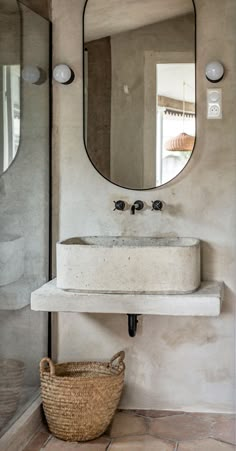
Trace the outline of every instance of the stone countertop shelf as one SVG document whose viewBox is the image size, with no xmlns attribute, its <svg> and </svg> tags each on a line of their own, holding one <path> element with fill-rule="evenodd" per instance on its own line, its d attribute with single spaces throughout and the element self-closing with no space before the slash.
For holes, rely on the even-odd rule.
<svg viewBox="0 0 236 451">
<path fill-rule="evenodd" d="M 4 286 L 0 286 L 0 311 L 3 310 L 7 311 L 18 310 L 30 305 L 30 298 L 32 291 L 36 289 L 40 284 L 38 277 L 30 276 L 26 276 L 21 278 L 17 281 Z"/>
<path fill-rule="evenodd" d="M 215 282 L 209 281 L 203 282 L 198 290 L 191 294 L 150 294 L 104 293 L 64 291 L 56 287 L 56 278 L 35 291 L 31 295 L 31 309 L 37 311 L 61 312 L 125 314 L 139 314 L 162 315 L 185 316 L 219 316 L 223 299 L 224 284 L 220 282 Z"/>
</svg>

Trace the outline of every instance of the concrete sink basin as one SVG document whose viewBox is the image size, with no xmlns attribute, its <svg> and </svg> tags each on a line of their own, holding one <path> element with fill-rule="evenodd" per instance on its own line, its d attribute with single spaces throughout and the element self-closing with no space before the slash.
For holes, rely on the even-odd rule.
<svg viewBox="0 0 236 451">
<path fill-rule="evenodd" d="M 73 238 L 57 243 L 57 287 L 66 290 L 75 290 L 89 292 L 138 293 L 192 293 L 200 287 L 200 243 L 198 239 L 192 238 L 159 238 L 139 237 L 135 238 L 125 237 L 83 237 L 79 238 Z"/>
<path fill-rule="evenodd" d="M 15 236 L 6 234 L 0 234 L 0 286 L 4 286 L 14 282 L 21 278 L 24 272 L 24 238 L 19 236 Z"/>
</svg>

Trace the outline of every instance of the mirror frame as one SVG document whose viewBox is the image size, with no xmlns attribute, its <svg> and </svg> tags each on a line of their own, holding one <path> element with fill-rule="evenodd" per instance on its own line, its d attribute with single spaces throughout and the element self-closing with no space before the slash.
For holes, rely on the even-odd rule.
<svg viewBox="0 0 236 451">
<path fill-rule="evenodd" d="M 20 35 L 20 42 L 19 46 L 20 56 L 20 104 L 20 132 L 19 143 L 17 151 L 14 157 L 9 165 L 6 170 L 0 173 L 0 177 L 1 177 L 7 173 L 10 168 L 11 168 L 17 157 L 19 153 L 21 145 L 22 133 L 22 120 L 23 116 L 22 112 L 23 102 L 22 104 L 23 99 L 23 95 L 22 91 L 23 87 L 22 80 L 22 76 L 21 76 L 23 64 L 23 16 L 21 8 L 21 3 L 17 0 L 15 0 L 18 8 L 19 14 Z"/>
<path fill-rule="evenodd" d="M 92 160 L 89 154 L 86 143 L 85 134 L 86 121 L 85 120 L 86 109 L 85 104 L 86 101 L 85 96 L 85 53 L 84 49 L 85 43 L 85 20 L 86 8 L 89 1 L 90 0 L 86 0 L 84 5 L 82 19 L 82 60 L 83 68 L 82 72 L 83 76 L 82 89 L 83 87 L 83 141 L 86 153 L 92 165 L 96 171 L 101 176 L 110 183 L 120 188 L 131 191 L 150 191 L 164 188 L 165 187 L 176 180 L 183 172 L 190 162 L 192 158 L 196 145 L 197 139 L 197 132 L 196 134 L 193 148 L 190 156 L 187 162 L 178 174 L 174 177 L 168 181 L 158 186 L 150 188 L 133 188 L 125 187 L 116 183 L 112 181 L 101 173 L 95 165 Z M 195 100 L 196 98 L 195 107 L 195 113 L 196 117 L 195 119 L 196 127 L 196 131 L 198 130 L 197 123 L 198 123 L 197 114 L 197 13 L 196 9 L 195 0 L 189 0 L 192 1 L 194 13 L 194 22 L 195 28 L 194 33 L 195 43 L 194 41 L 195 61 Z"/>
</svg>

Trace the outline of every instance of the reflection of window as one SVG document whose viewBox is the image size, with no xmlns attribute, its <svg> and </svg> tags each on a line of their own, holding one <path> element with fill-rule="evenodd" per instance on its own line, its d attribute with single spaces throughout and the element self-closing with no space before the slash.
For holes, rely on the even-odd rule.
<svg viewBox="0 0 236 451">
<path fill-rule="evenodd" d="M 186 114 L 184 118 L 182 114 L 177 112 L 171 112 L 162 108 L 158 109 L 159 127 L 161 127 L 160 139 L 158 140 L 157 147 L 157 165 L 158 183 L 164 183 L 173 178 L 181 171 L 189 159 L 191 152 L 185 152 L 181 151 L 179 152 L 167 151 L 165 148 L 165 143 L 171 139 L 177 136 L 181 133 L 185 133 L 192 136 L 195 136 L 195 115 L 191 114 Z"/>
<path fill-rule="evenodd" d="M 4 172 L 14 158 L 18 149 L 20 137 L 20 66 L 16 65 L 11 66 L 3 66 L 2 69 L 3 97 L 2 95 L 3 109 L 3 134 L 2 138 L 3 146 L 3 157 L 2 168 Z"/>
</svg>

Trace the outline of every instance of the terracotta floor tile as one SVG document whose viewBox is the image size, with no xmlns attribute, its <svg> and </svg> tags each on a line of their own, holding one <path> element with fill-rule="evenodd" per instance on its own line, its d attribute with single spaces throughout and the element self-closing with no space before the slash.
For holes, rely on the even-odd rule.
<svg viewBox="0 0 236 451">
<path fill-rule="evenodd" d="M 216 439 L 236 445 L 236 418 L 232 415 L 226 416 L 228 415 L 222 416 L 222 415 L 218 417 L 220 418 L 216 418 L 212 428 L 211 437 L 215 438 Z"/>
<path fill-rule="evenodd" d="M 118 439 L 114 439 L 110 447 L 109 446 L 109 451 L 174 451 L 176 446 L 174 443 L 169 443 L 165 441 L 146 435 L 143 436 L 125 437 Z"/>
<path fill-rule="evenodd" d="M 130 413 L 117 413 L 109 430 L 108 429 L 108 434 L 112 437 L 122 437 L 132 435 L 141 435 L 146 433 L 147 431 L 147 425 L 145 419 L 146 418 L 136 416 Z"/>
<path fill-rule="evenodd" d="M 29 443 L 25 448 L 24 451 L 39 451 L 45 445 L 48 440 L 50 436 L 50 433 L 42 431 L 39 431 L 35 436 Z"/>
<path fill-rule="evenodd" d="M 49 442 L 45 448 L 45 451 L 106 451 L 107 448 L 109 444 L 110 440 L 104 437 L 99 438 L 99 439 L 88 442 L 81 443 L 75 442 L 67 442 L 59 440 L 55 438 L 52 438 Z"/>
<path fill-rule="evenodd" d="M 150 420 L 149 433 L 158 437 L 166 439 L 179 441 L 184 440 L 204 439 L 210 437 L 211 428 L 213 420 L 207 416 L 192 414 L 185 414 L 183 415 L 179 415 L 156 419 Z"/>
<path fill-rule="evenodd" d="M 142 416 L 150 418 L 159 418 L 176 415 L 182 415 L 185 413 L 183 412 L 166 411 L 150 410 L 120 410 L 120 412 L 125 413 L 134 414 L 132 415 Z"/>
<path fill-rule="evenodd" d="M 207 440 L 198 440 L 180 443 L 178 449 L 178 451 L 235 451 L 235 446 L 216 441 L 213 439 L 209 439 Z"/>
<path fill-rule="evenodd" d="M 94 441 L 83 443 L 72 443 L 61 441 L 50 436 L 46 426 L 41 427 L 35 437 L 23 451 L 106 451 L 109 445 L 109 451 L 176 451 L 175 443 L 179 441 L 178 451 L 236 451 L 234 444 L 236 445 L 235 434 L 236 434 L 235 419 L 234 415 L 189 413 L 145 410 L 138 410 L 126 411 L 122 410 L 117 413 L 114 419 L 109 431 L 111 439 L 106 435 Z"/>
</svg>

